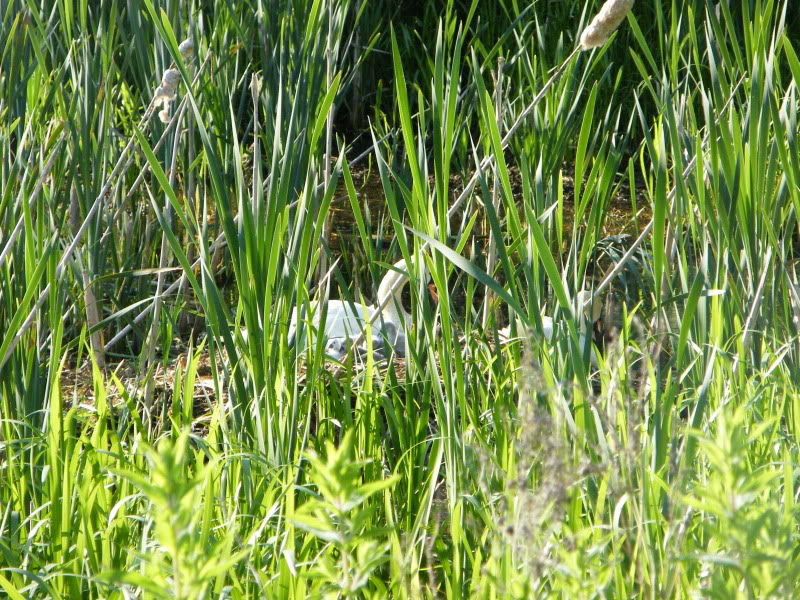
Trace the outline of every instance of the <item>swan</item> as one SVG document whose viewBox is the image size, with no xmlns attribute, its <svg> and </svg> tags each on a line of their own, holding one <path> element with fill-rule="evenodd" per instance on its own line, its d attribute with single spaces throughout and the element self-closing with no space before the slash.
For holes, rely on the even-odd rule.
<svg viewBox="0 0 800 600">
<path fill-rule="evenodd" d="M 402 289 L 409 279 L 406 260 L 399 260 L 384 276 L 379 286 L 375 305 L 337 300 L 328 300 L 324 327 L 320 323 L 323 311 L 320 303 L 315 301 L 309 303 L 308 307 L 295 307 L 292 312 L 289 328 L 289 346 L 298 344 L 304 349 L 310 345 L 304 332 L 297 341 L 297 326 L 308 320 L 309 313 L 313 313 L 310 325 L 325 338 L 325 354 L 338 361 L 342 361 L 355 340 L 359 338 L 367 323 L 372 321 L 371 330 L 373 353 L 376 360 L 381 360 L 392 353 L 401 358 L 405 356 L 405 330 L 410 326 L 411 316 L 403 309 L 401 299 Z M 357 348 L 358 354 L 362 356 L 367 352 L 367 344 L 365 339 Z M 381 311 L 376 308 L 385 305 Z"/>
<path fill-rule="evenodd" d="M 599 301 L 593 301 L 593 293 L 582 289 L 576 296 L 576 307 L 579 308 L 582 316 L 579 320 L 578 325 L 579 344 L 580 348 L 584 348 L 586 344 L 587 333 L 590 326 L 594 326 L 601 318 L 602 307 Z M 555 329 L 555 324 L 553 318 L 548 316 L 542 316 L 542 328 L 546 341 L 552 342 Z M 503 345 L 518 338 L 511 338 L 510 325 L 498 330 L 499 339 Z M 597 367 L 597 358 L 593 347 L 590 356 L 593 365 Z M 518 331 L 524 330 L 524 326 L 517 315 L 516 322 Z"/>
</svg>

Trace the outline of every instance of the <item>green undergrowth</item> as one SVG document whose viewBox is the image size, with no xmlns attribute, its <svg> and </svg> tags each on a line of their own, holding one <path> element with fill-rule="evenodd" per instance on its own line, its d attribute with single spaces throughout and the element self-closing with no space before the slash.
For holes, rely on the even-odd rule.
<svg viewBox="0 0 800 600">
<path fill-rule="evenodd" d="M 129 1 L 10 0 L 0 10 L 0 598 L 793 598 L 800 580 L 800 386 L 800 289 L 797 277 L 799 174 L 797 9 L 787 0 L 638 2 L 609 41 L 596 50 L 572 52 L 600 3 L 489 1 L 391 4 L 371 0 Z M 341 364 L 325 363 L 322 340 L 304 352 L 288 339 L 291 310 L 328 298 L 372 303 L 383 275 L 401 257 L 409 262 L 407 358 L 391 364 L 351 355 Z M 580 290 L 596 290 L 604 336 L 587 337 L 575 298 Z M 166 68 L 181 73 L 176 97 L 160 112 L 148 108 Z M 182 55 L 178 45 L 191 36 L 195 53 Z M 548 341 L 545 316 L 556 324 Z"/>
</svg>

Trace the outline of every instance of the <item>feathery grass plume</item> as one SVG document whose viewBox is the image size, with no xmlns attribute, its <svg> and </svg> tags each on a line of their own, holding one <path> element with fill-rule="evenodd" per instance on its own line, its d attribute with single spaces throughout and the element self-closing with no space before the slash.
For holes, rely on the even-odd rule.
<svg viewBox="0 0 800 600">
<path fill-rule="evenodd" d="M 601 46 L 608 40 L 610 36 L 617 28 L 633 6 L 634 0 L 607 0 L 590 24 L 583 31 L 580 38 L 580 45 L 583 50 L 586 50 Z"/>
<path fill-rule="evenodd" d="M 168 69 L 163 73 L 161 84 L 156 90 L 153 102 L 154 108 L 163 107 L 159 114 L 159 119 L 164 123 L 169 123 L 169 111 L 170 103 L 174 100 L 178 84 L 181 78 L 180 72 L 176 69 Z"/>
</svg>

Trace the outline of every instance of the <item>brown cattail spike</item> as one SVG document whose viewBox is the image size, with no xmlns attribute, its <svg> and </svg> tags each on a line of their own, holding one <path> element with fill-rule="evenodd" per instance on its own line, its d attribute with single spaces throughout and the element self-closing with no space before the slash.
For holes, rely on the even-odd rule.
<svg viewBox="0 0 800 600">
<path fill-rule="evenodd" d="M 583 50 L 586 50 L 601 46 L 608 40 L 610 36 L 617 28 L 630 10 L 635 0 L 607 0 L 604 4 L 599 12 L 592 21 L 589 26 L 584 29 L 580 39 L 580 45 Z"/>
</svg>

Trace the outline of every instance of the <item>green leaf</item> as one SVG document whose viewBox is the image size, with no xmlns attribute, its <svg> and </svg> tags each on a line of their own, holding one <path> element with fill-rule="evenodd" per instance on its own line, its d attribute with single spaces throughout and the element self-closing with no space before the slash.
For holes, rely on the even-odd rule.
<svg viewBox="0 0 800 600">
<path fill-rule="evenodd" d="M 484 271 L 442 243 L 420 232 L 410 228 L 406 228 L 412 233 L 429 244 L 451 262 L 460 269 L 494 291 L 498 296 L 508 303 L 509 307 L 524 321 L 528 320 L 524 313 L 522 308 L 508 291 L 492 278 Z"/>
<path fill-rule="evenodd" d="M 18 592 L 11 582 L 1 575 L 0 576 L 0 585 L 7 594 L 10 600 L 25 600 L 24 596 Z"/>
</svg>

